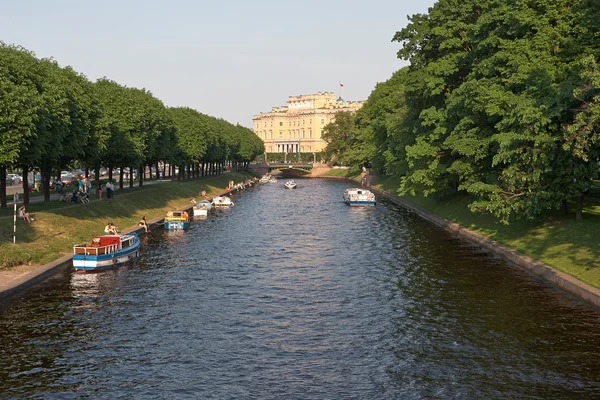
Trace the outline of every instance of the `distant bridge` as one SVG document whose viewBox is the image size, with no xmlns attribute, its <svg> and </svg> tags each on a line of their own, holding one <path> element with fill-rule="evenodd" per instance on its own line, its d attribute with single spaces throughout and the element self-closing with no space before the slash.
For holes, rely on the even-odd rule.
<svg viewBox="0 0 600 400">
<path fill-rule="evenodd" d="M 313 168 L 313 164 L 311 163 L 269 163 L 268 166 L 269 166 L 269 170 L 273 170 L 278 169 L 278 170 L 291 169 L 300 169 L 305 170 L 310 172 Z"/>
</svg>

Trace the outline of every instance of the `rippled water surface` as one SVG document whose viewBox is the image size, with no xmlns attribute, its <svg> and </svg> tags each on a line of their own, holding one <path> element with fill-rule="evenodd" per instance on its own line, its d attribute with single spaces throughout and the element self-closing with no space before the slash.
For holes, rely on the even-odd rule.
<svg viewBox="0 0 600 400">
<path fill-rule="evenodd" d="M 261 185 L 235 196 L 235 208 L 216 211 L 186 232 L 155 232 L 147 239 L 139 263 L 102 274 L 84 275 L 67 273 L 39 286 L 0 309 L 0 398 L 286 399 L 509 398 L 600 398 L 600 320 L 598 311 L 579 302 L 434 227 L 400 207 L 382 201 L 374 208 L 348 208 L 340 199 L 347 184 L 338 181 L 298 180 L 298 190 L 285 190 L 282 183 Z"/>
</svg>

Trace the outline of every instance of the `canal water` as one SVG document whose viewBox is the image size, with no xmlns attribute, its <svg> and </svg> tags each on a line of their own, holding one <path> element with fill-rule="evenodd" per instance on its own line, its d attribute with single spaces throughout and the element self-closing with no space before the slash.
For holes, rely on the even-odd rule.
<svg viewBox="0 0 600 400">
<path fill-rule="evenodd" d="M 347 184 L 339 181 L 299 180 L 297 190 L 285 190 L 282 182 L 254 187 L 234 196 L 235 208 L 216 211 L 184 232 L 167 232 L 157 229 L 145 242 L 139 263 L 116 270 L 92 275 L 64 273 L 0 308 L 0 398 L 101 399 L 378 399 L 600 398 L 600 313 L 428 223 L 397 205 L 382 201 L 374 208 L 349 208 L 340 199 Z"/>
</svg>

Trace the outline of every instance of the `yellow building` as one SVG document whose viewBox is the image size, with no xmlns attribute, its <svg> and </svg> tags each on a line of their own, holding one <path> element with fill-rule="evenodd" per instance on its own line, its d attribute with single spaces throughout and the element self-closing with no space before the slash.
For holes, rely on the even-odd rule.
<svg viewBox="0 0 600 400">
<path fill-rule="evenodd" d="M 361 101 L 348 102 L 336 97 L 333 92 L 318 92 L 317 94 L 294 96 L 288 97 L 287 106 L 273 107 L 271 112 L 263 112 L 253 117 L 253 130 L 264 142 L 266 152 L 293 153 L 320 152 L 328 145 L 322 138 L 324 126 L 335 119 L 335 114 L 341 111 L 355 112 L 365 103 Z"/>
</svg>

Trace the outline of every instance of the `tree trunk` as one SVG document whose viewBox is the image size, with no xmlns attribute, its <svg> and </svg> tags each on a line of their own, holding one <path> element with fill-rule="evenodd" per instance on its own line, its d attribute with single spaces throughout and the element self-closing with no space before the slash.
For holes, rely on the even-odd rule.
<svg viewBox="0 0 600 400">
<path fill-rule="evenodd" d="M 140 171 L 143 171 L 143 173 L 139 173 L 139 187 L 143 187 L 143 184 L 145 176 L 145 166 L 142 165 L 140 168 Z"/>
<path fill-rule="evenodd" d="M 40 173 L 41 173 L 41 179 L 42 189 L 44 197 L 44 202 L 46 202 L 50 201 L 50 189 L 49 184 L 51 172 L 51 169 L 46 167 L 42 165 Z"/>
<path fill-rule="evenodd" d="M 7 208 L 6 189 L 6 166 L 4 165 L 0 165 L 0 208 L 4 208 L 3 209 Z"/>
<path fill-rule="evenodd" d="M 124 172 L 123 167 L 120 167 L 119 176 L 119 190 L 123 190 L 124 174 Z"/>
<path fill-rule="evenodd" d="M 22 169 L 23 175 L 22 187 L 23 189 L 23 205 L 29 206 L 30 202 L 29 194 L 28 173 L 28 169 L 29 168 L 25 167 Z"/>
<path fill-rule="evenodd" d="M 582 220 L 583 218 L 582 208 L 583 204 L 583 196 L 577 196 L 576 200 L 577 205 L 576 206 L 576 220 Z"/>
</svg>

